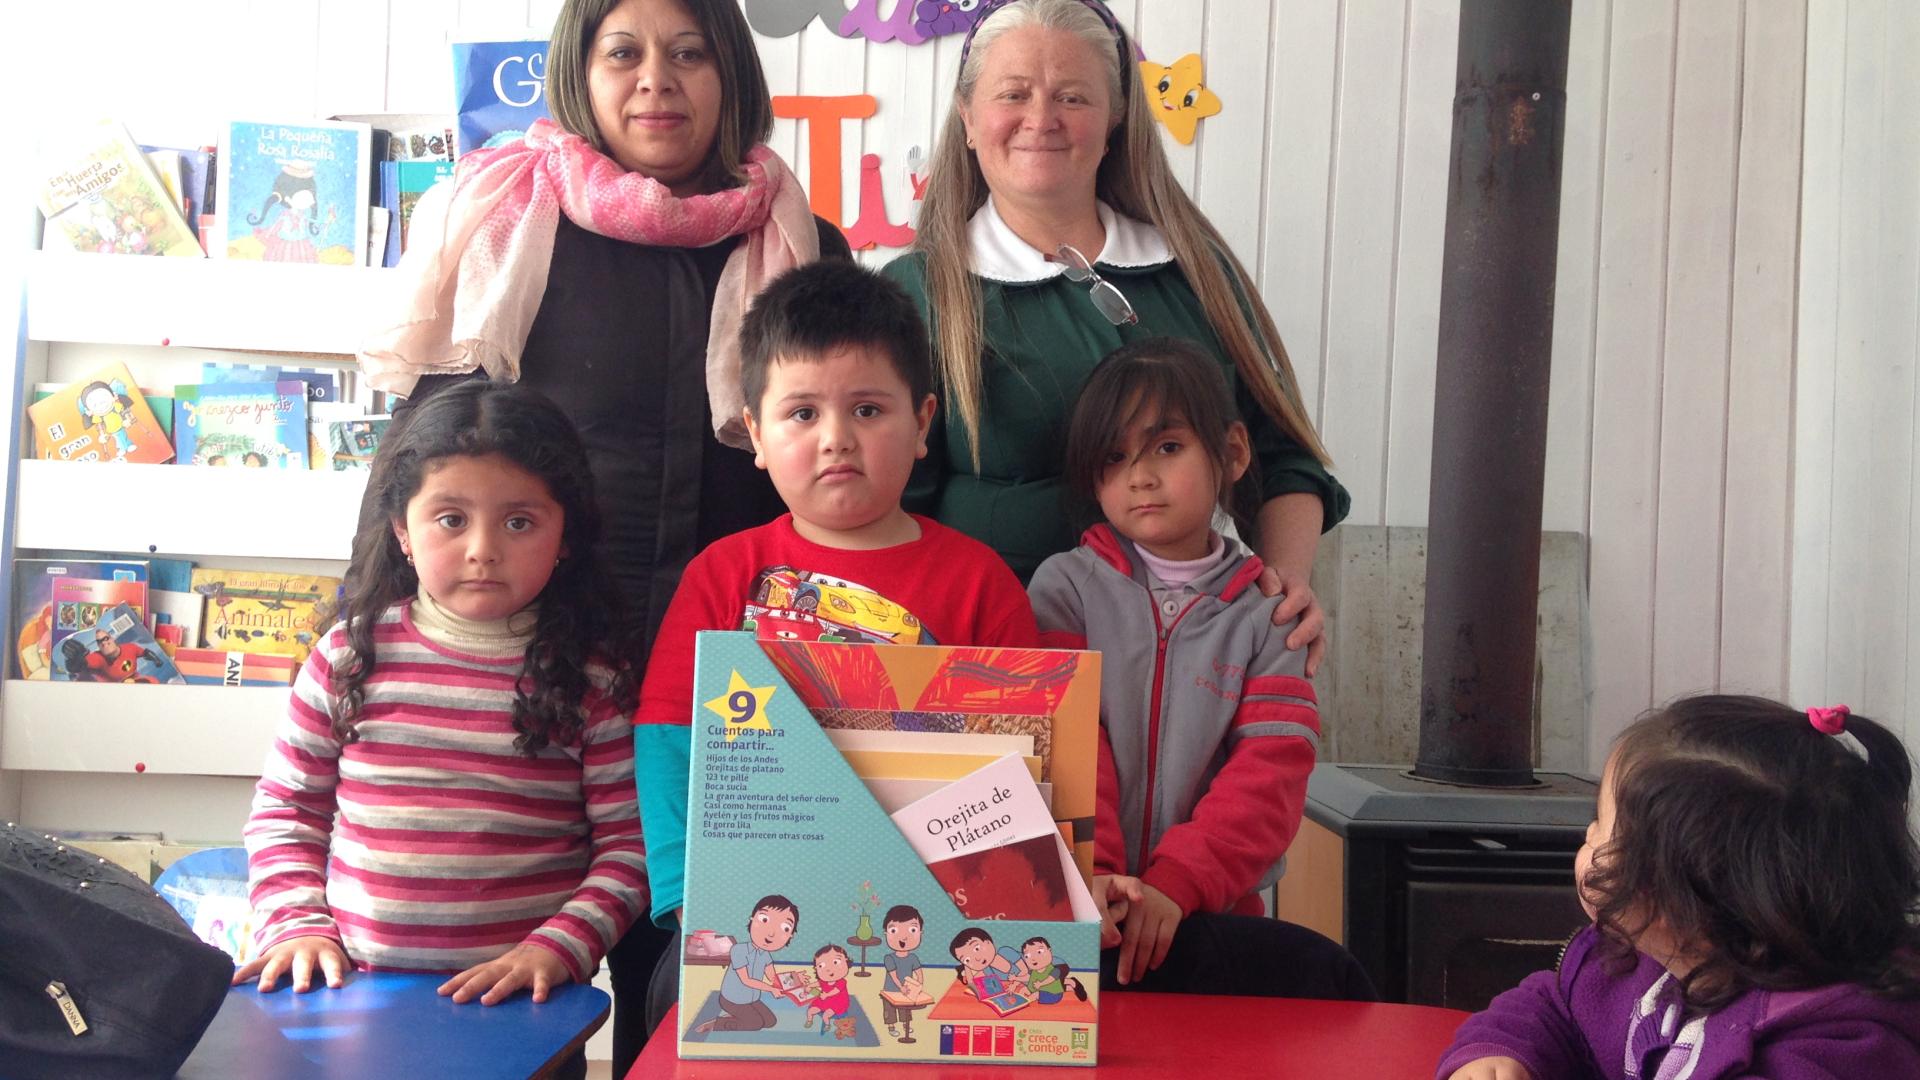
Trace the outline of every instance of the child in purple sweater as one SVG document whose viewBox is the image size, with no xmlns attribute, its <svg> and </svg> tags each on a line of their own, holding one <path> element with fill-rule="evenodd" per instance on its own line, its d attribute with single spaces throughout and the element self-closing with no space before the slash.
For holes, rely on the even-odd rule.
<svg viewBox="0 0 1920 1080">
<path fill-rule="evenodd" d="M 1682 699 L 1643 718 L 1623 733 L 1605 766 L 1595 819 L 1575 864 L 1581 900 L 1595 923 L 1574 937 L 1556 971 L 1535 973 L 1464 1024 L 1437 1069 L 1438 1080 L 1553 1080 L 1602 1077 L 1674 1080 L 1920 1077 L 1920 931 L 1910 919 L 1920 904 L 1920 853 L 1908 821 L 1911 764 L 1902 743 L 1885 728 L 1840 706 L 1799 711 L 1765 699 L 1715 695 Z"/>
</svg>

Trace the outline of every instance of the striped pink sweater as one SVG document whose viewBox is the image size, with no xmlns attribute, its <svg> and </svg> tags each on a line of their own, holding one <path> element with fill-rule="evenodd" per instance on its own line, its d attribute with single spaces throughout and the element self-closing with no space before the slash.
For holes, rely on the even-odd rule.
<svg viewBox="0 0 1920 1080">
<path fill-rule="evenodd" d="M 402 602 L 387 611 L 375 628 L 377 659 L 354 742 L 343 743 L 331 735 L 331 718 L 342 702 L 328 691 L 333 664 L 349 655 L 344 628 L 337 627 L 313 652 L 295 683 L 288 712 L 265 763 L 245 833 L 259 948 L 301 935 L 331 936 L 361 968 L 452 972 L 494 959 L 524 941 L 559 954 L 575 980 L 584 980 L 647 903 L 644 855 L 635 797 L 630 719 L 597 695 L 586 703 L 589 719 L 577 746 L 549 746 L 530 759 L 516 750 L 510 716 L 520 659 L 490 659 L 450 651 L 421 636 Z"/>
</svg>

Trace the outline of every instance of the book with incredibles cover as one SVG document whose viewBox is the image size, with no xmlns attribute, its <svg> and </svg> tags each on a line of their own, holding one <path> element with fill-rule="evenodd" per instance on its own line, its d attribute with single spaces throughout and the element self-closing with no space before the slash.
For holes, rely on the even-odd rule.
<svg viewBox="0 0 1920 1080">
<path fill-rule="evenodd" d="M 954 1025 L 992 1027 L 991 1064 L 1093 1064 L 1098 1060 L 1100 920 L 1074 917 L 1071 884 L 1086 887 L 1059 834 L 1091 835 L 1101 659 L 1095 652 L 760 639 L 750 632 L 706 632 L 697 636 L 690 729 L 654 724 L 636 727 L 636 753 L 690 754 L 677 1041 L 681 1058 L 829 1060 L 838 1062 L 943 1061 L 940 1032 Z M 1008 750 L 1007 733 L 994 733 L 991 752 L 967 756 L 955 739 L 898 754 L 976 758 L 1021 780 L 1017 789 L 987 776 L 983 811 L 963 787 L 945 793 L 954 806 L 920 821 L 949 820 L 931 839 L 949 857 L 933 866 L 874 797 L 811 711 L 833 708 L 894 712 L 920 704 L 943 713 L 1015 709 L 1050 730 L 1052 807 L 1036 790 L 1037 759 Z M 1018 790 L 1018 821 L 985 827 L 1006 817 Z M 957 781 L 980 785 L 977 764 Z M 971 838 L 949 847 L 955 830 Z"/>
<path fill-rule="evenodd" d="M 102 611 L 91 628 L 61 641 L 56 650 L 56 668 L 66 681 L 125 683 L 184 683 L 184 679 L 148 630 L 140 613 L 127 604 L 119 604 Z"/>
</svg>

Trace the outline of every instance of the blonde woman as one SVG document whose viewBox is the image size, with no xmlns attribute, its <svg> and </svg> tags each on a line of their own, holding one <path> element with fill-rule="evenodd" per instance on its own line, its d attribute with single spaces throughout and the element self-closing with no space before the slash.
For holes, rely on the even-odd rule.
<svg viewBox="0 0 1920 1080">
<path fill-rule="evenodd" d="M 914 249 L 886 269 L 921 305 L 932 332 L 943 405 L 929 440 L 931 452 L 907 493 L 910 507 L 990 544 L 1025 581 L 1045 558 L 1074 547 L 1075 535 L 1061 504 L 1061 446 L 1067 415 L 1089 371 L 1109 351 L 1140 336 L 1163 335 L 1193 339 L 1222 363 L 1249 431 L 1262 494 L 1255 547 L 1268 568 L 1260 588 L 1288 594 L 1273 616 L 1277 625 L 1299 618 L 1287 645 L 1309 648 L 1309 674 L 1321 659 L 1323 614 L 1307 582 L 1319 535 L 1346 515 L 1349 496 L 1327 470 L 1328 455 L 1302 405 L 1282 340 L 1242 265 L 1172 176 L 1140 83 L 1132 42 L 1097 0 L 1005 0 L 989 4 L 968 38 L 949 114 L 939 137 Z"/>
</svg>

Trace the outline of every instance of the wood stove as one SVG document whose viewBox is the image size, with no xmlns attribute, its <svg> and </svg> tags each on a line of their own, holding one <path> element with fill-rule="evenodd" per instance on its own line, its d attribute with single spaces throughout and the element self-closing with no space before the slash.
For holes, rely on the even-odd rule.
<svg viewBox="0 0 1920 1080">
<path fill-rule="evenodd" d="M 1278 887 L 1277 913 L 1343 942 L 1367 970 L 1384 1000 L 1475 1010 L 1531 972 L 1552 967 L 1563 942 L 1588 921 L 1576 898 L 1573 860 L 1593 815 L 1597 785 L 1589 779 L 1562 773 L 1540 773 L 1531 787 L 1495 789 L 1458 786 L 1415 778 L 1402 766 L 1322 765 L 1313 771 L 1302 830 L 1289 854 L 1286 874 Z"/>
</svg>

